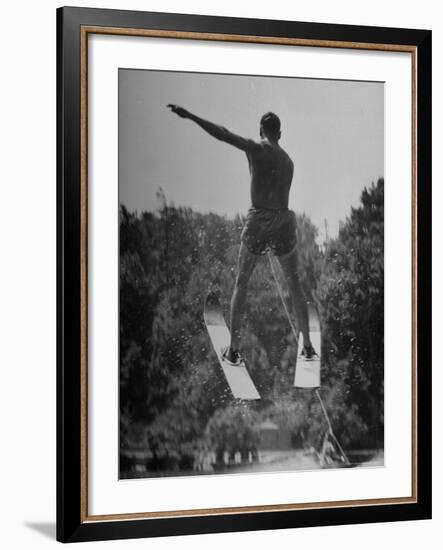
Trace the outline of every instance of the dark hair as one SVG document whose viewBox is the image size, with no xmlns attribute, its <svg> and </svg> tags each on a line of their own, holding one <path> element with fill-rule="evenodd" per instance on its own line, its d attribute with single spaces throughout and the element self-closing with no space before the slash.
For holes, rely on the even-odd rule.
<svg viewBox="0 0 443 550">
<path fill-rule="evenodd" d="M 281 124 L 279 117 L 275 113 L 271 112 L 266 112 L 262 117 L 260 122 L 265 131 L 273 135 L 277 136 L 280 132 Z"/>
</svg>

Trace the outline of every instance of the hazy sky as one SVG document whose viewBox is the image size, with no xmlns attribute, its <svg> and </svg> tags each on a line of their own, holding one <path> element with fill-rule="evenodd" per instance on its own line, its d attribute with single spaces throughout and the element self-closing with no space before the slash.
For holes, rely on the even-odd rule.
<svg viewBox="0 0 443 550">
<path fill-rule="evenodd" d="M 259 139 L 259 120 L 263 113 L 273 110 L 282 120 L 282 136 L 280 144 L 295 162 L 295 170 L 290 197 L 290 207 L 297 212 L 306 212 L 323 234 L 326 219 L 330 236 L 337 234 L 339 220 L 344 220 L 352 207 L 358 204 L 361 190 L 384 175 L 384 85 L 380 83 L 189 73 L 119 69 L 119 184 L 120 200 L 129 210 L 155 210 L 158 206 L 156 192 L 161 186 L 168 201 L 204 212 L 212 211 L 230 216 L 246 212 L 250 204 L 248 163 L 244 153 L 211 137 L 189 120 L 180 119 L 166 108 L 167 103 L 178 104 L 200 116 L 222 125 L 242 136 Z"/>
</svg>

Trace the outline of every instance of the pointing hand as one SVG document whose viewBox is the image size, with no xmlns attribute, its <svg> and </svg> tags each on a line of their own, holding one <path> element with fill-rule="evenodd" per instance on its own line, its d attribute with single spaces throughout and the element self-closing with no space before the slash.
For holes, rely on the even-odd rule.
<svg viewBox="0 0 443 550">
<path fill-rule="evenodd" d="M 182 118 L 189 118 L 190 116 L 190 112 L 183 108 L 173 104 L 168 104 L 167 107 L 171 109 L 172 112 L 176 114 Z"/>
</svg>

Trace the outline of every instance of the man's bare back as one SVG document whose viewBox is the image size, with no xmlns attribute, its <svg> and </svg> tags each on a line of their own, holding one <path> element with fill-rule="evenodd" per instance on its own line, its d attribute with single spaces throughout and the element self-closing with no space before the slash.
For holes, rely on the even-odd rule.
<svg viewBox="0 0 443 550">
<path fill-rule="evenodd" d="M 294 166 L 292 161 L 289 156 L 278 144 L 274 144 L 268 140 L 264 140 L 259 143 L 247 153 L 251 178 L 251 184 L 250 189 L 252 206 L 256 208 L 277 209 L 275 210 L 288 208 L 289 194 L 293 176 Z"/>
</svg>

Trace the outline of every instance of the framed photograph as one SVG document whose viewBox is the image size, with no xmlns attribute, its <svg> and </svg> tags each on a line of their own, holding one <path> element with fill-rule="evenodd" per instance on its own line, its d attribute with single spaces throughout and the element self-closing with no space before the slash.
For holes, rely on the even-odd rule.
<svg viewBox="0 0 443 550">
<path fill-rule="evenodd" d="M 58 228 L 57 539 L 64 542 L 421 519 L 431 518 L 431 31 L 79 8 L 60 8 L 57 12 L 57 132 Z"/>
</svg>

